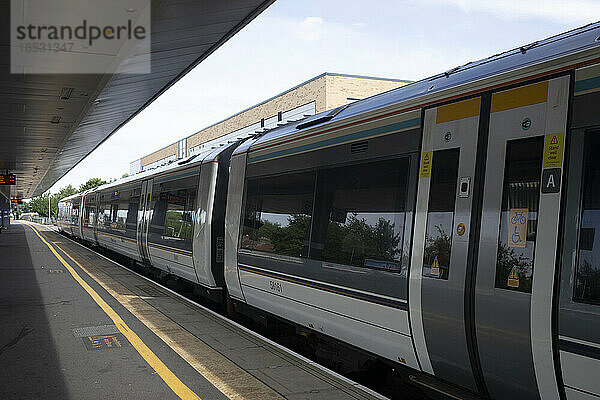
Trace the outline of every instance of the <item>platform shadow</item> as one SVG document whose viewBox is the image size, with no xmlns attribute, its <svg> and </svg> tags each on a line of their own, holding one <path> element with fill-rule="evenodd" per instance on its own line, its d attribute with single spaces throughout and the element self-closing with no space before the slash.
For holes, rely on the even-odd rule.
<svg viewBox="0 0 600 400">
<path fill-rule="evenodd" d="M 29 228 L 19 224 L 14 224 L 0 234 L 0 399 L 69 399 L 69 393 L 62 374 L 60 361 L 46 312 L 46 305 L 39 284 L 25 232 Z"/>
</svg>

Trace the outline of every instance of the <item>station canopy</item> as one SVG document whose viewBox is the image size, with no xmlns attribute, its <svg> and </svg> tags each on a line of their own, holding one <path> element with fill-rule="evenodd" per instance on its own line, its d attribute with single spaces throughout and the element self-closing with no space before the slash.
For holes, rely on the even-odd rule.
<svg viewBox="0 0 600 400">
<path fill-rule="evenodd" d="M 269 6 L 275 0 L 149 0 L 150 41 L 145 54 L 140 54 L 140 48 L 113 39 L 110 46 L 101 49 L 82 46 L 55 52 L 50 59 L 37 54 L 39 62 L 30 59 L 15 66 L 15 52 L 17 48 L 12 35 L 16 18 L 26 28 L 19 31 L 25 36 L 27 28 L 37 16 L 72 13 L 78 18 L 90 14 L 101 14 L 106 4 L 114 3 L 112 11 L 135 14 L 139 10 L 134 6 L 143 0 L 98 0 L 91 2 L 79 1 L 14 0 L 10 2 L 2 0 L 0 49 L 0 174 L 12 173 L 16 175 L 16 186 L 0 186 L 0 192 L 4 197 L 29 198 L 43 193 L 105 140 Z M 115 73 L 139 64 L 145 57 L 151 62 L 147 73 Z M 31 56 L 32 46 L 24 47 L 20 48 Z M 77 67 L 90 68 L 83 73 L 76 73 Z M 46 66 L 51 67 L 51 72 L 39 68 Z M 10 4 L 12 10 L 3 9 Z M 6 28 L 12 25 L 11 34 Z M 84 9 L 91 6 L 98 9 Z"/>
</svg>

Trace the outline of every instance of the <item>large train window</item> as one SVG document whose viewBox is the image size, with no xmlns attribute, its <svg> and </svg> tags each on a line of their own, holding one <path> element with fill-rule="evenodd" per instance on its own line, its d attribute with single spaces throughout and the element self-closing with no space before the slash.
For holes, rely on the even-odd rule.
<svg viewBox="0 0 600 400">
<path fill-rule="evenodd" d="M 72 205 L 71 220 L 72 223 L 77 225 L 78 223 L 79 225 L 79 209 L 80 205 L 79 200 L 75 200 Z"/>
<path fill-rule="evenodd" d="M 137 230 L 137 217 L 138 211 L 139 197 L 132 197 L 128 199 L 126 215 L 125 224 L 125 228 L 127 236 L 135 237 Z M 120 203 L 122 207 L 125 203 Z"/>
<path fill-rule="evenodd" d="M 584 302 L 600 304 L 600 235 L 597 234 L 600 229 L 600 165 L 597 158 L 600 153 L 600 132 L 586 134 L 584 149 L 585 149 L 581 198 L 579 236 L 574 286 L 574 300 Z"/>
<path fill-rule="evenodd" d="M 86 204 L 85 208 L 84 219 L 84 223 L 87 227 L 92 228 L 94 227 L 95 221 L 94 222 L 95 216 L 95 205 L 90 204 Z"/>
<path fill-rule="evenodd" d="M 506 151 L 499 239 L 497 255 L 495 287 L 523 292 L 531 293 L 537 225 L 537 218 L 540 195 L 540 185 L 544 140 L 543 135 L 538 137 L 508 141 Z"/>
<path fill-rule="evenodd" d="M 193 232 L 193 205 L 196 195 L 196 191 L 190 189 L 176 192 L 177 193 L 161 193 L 161 197 L 166 197 L 167 207 L 165 221 L 163 232 L 163 236 L 176 239 L 191 240 Z"/>
<path fill-rule="evenodd" d="M 124 190 L 117 190 L 113 193 L 112 216 L 112 225 L 113 229 L 126 236 L 134 238 L 137 231 L 137 213 L 139 201 L 139 197 L 132 197 L 133 193 L 133 189 L 128 189 Z"/>
<path fill-rule="evenodd" d="M 160 182 L 155 181 L 151 198 L 153 202 L 151 220 L 148 232 L 148 241 L 190 251 L 192 247 L 193 227 L 193 219 L 196 203 L 198 179 L 199 174 L 195 172 L 189 172 L 187 177 Z M 128 207 L 134 207 L 130 202 Z"/>
<path fill-rule="evenodd" d="M 404 240 L 409 163 L 409 157 L 334 168 L 320 171 L 317 186 L 315 220 L 309 257 L 338 264 L 377 269 L 392 272 L 400 272 L 407 265 L 408 249 L 403 248 Z"/>
<path fill-rule="evenodd" d="M 307 257 L 315 183 L 315 172 L 301 172 L 247 180 L 246 185 L 246 202 L 243 227 L 241 238 L 241 248 L 295 257 Z"/>
<path fill-rule="evenodd" d="M 99 201 L 98 208 L 98 229 L 105 230 L 109 230 L 111 221 L 111 211 L 110 204 Z"/>
<path fill-rule="evenodd" d="M 441 150 L 433 152 L 431 172 L 425 242 L 423 261 L 423 275 L 441 279 L 448 279 L 449 271 L 456 195 L 460 148 Z"/>
</svg>

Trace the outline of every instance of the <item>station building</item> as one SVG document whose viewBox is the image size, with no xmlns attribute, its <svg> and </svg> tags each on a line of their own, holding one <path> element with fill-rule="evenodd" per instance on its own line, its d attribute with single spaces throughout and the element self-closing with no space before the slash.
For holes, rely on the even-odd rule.
<svg viewBox="0 0 600 400">
<path fill-rule="evenodd" d="M 130 165 L 130 174 L 134 174 L 166 164 L 204 151 L 230 141 L 245 137 L 254 133 L 325 111 L 402 86 L 411 81 L 404 80 L 332 73 L 324 73 L 279 94 L 207 127 L 161 149 L 134 161 Z"/>
</svg>

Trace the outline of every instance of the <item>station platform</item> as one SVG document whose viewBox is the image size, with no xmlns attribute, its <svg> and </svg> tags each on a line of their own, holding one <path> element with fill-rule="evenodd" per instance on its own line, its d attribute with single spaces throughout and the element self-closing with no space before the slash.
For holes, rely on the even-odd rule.
<svg viewBox="0 0 600 400">
<path fill-rule="evenodd" d="M 0 399 L 312 399 L 374 399 L 382 397 L 264 338 L 229 320 L 166 289 L 44 226 L 15 221 L 0 236 Z"/>
</svg>

